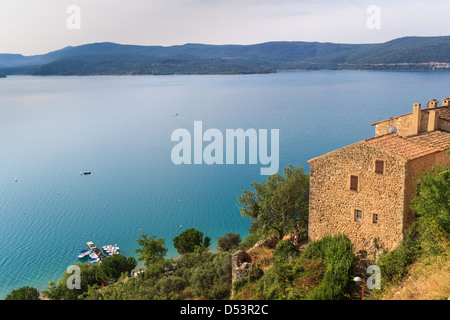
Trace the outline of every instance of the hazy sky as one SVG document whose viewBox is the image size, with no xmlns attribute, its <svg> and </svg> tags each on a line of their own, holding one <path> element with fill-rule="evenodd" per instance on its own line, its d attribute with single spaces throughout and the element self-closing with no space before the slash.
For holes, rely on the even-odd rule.
<svg viewBox="0 0 450 320">
<path fill-rule="evenodd" d="M 0 0 L 0 53 L 20 53 L 27 55 L 44 53 L 71 45 L 110 41 L 124 44 L 157 45 L 167 46 L 188 43 L 227 44 L 251 44 L 272 41 L 310 41 L 352 43 L 366 43 L 383 42 L 399 37 L 416 35 L 421 36 L 450 35 L 450 0 L 291 0 L 91 0 Z M 70 5 L 76 5 L 80 10 L 79 20 L 73 20 L 74 16 L 66 11 Z M 374 12 L 366 12 L 371 5 L 379 8 L 379 20 L 374 20 Z M 79 22 L 80 29 L 69 29 L 67 25 L 68 18 L 72 22 Z M 373 28 L 375 21 L 379 21 L 378 28 Z M 373 21 L 370 29 L 367 24 L 368 20 Z"/>
</svg>

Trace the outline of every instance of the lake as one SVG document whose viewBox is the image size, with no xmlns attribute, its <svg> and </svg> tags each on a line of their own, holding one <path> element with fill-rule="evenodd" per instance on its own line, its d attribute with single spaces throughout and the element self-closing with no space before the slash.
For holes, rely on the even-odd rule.
<svg viewBox="0 0 450 320">
<path fill-rule="evenodd" d="M 117 243 L 123 255 L 135 257 L 136 240 L 143 232 L 165 238 L 169 256 L 177 256 L 171 240 L 187 228 L 196 228 L 212 239 L 212 249 L 216 248 L 217 238 L 231 232 L 247 236 L 250 221 L 241 217 L 237 205 L 237 197 L 254 181 L 262 181 L 266 176 L 260 175 L 260 164 L 176 165 L 171 161 L 171 150 L 177 143 L 170 140 L 172 132 L 181 127 L 193 132 L 194 121 L 202 121 L 203 128 L 232 129 L 279 129 L 279 150 L 280 170 L 289 164 L 298 165 L 309 171 L 307 160 L 374 135 L 373 122 L 411 112 L 413 103 L 420 102 L 423 107 L 433 98 L 440 100 L 449 96 L 450 73 L 403 72 L 317 71 L 313 72 L 284 72 L 263 75 L 147 76 L 34 77 L 26 76 L 11 76 L 0 81 L 0 299 L 14 289 L 27 285 L 43 290 L 52 281 L 60 279 L 64 270 L 76 262 L 80 250 L 87 249 L 86 241 L 92 241 L 98 246 Z M 92 175 L 80 175 L 80 171 L 90 170 Z"/>
</svg>

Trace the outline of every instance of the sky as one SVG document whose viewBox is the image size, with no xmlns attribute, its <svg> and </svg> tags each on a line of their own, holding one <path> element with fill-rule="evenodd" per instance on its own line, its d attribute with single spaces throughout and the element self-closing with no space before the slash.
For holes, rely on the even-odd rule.
<svg viewBox="0 0 450 320">
<path fill-rule="evenodd" d="M 114 42 L 124 44 L 169 46 L 190 43 L 219 44 L 252 44 L 273 41 L 311 41 L 345 43 L 379 43 L 405 36 L 435 36 L 450 35 L 450 0 L 268 0 L 69 0 L 0 0 L 0 53 L 19 53 L 25 55 L 42 54 L 69 46 L 98 42 Z"/>
</svg>

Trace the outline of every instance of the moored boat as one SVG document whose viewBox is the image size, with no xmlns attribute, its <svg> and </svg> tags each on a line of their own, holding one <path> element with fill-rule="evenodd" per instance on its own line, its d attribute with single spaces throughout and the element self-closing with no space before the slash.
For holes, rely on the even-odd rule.
<svg viewBox="0 0 450 320">
<path fill-rule="evenodd" d="M 107 246 L 103 246 L 102 248 L 108 255 L 119 254 L 120 254 L 119 251 L 120 248 L 116 245 L 105 245 Z"/>
<path fill-rule="evenodd" d="M 84 250 L 80 251 L 80 254 L 78 256 L 79 259 L 81 259 L 85 257 L 86 257 L 92 253 L 91 251 L 86 249 L 87 250 Z"/>
</svg>

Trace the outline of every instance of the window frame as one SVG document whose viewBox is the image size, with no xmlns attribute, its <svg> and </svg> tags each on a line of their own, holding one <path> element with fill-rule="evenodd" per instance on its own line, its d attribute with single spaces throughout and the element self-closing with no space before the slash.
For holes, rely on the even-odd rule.
<svg viewBox="0 0 450 320">
<path fill-rule="evenodd" d="M 363 218 L 363 210 L 360 208 L 353 208 L 353 220 L 356 222 L 362 222 Z M 358 221 L 357 216 L 357 212 L 360 212 L 360 218 Z"/>
<path fill-rule="evenodd" d="M 378 224 L 379 222 L 379 213 L 375 212 L 373 213 L 372 214 L 372 223 L 374 224 Z M 376 220 L 375 218 L 376 216 Z"/>
<path fill-rule="evenodd" d="M 350 177 L 349 185 L 349 189 L 352 191 L 359 191 L 359 176 L 354 174 L 351 174 Z M 352 182 L 355 177 L 356 179 L 356 187 L 354 188 L 351 187 L 353 186 Z"/>
<path fill-rule="evenodd" d="M 374 164 L 374 173 L 381 175 L 384 175 L 385 173 L 385 161 L 381 159 L 375 159 Z M 382 167 L 381 173 L 380 171 L 377 171 L 377 163 L 381 163 Z"/>
</svg>

